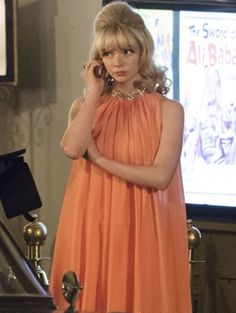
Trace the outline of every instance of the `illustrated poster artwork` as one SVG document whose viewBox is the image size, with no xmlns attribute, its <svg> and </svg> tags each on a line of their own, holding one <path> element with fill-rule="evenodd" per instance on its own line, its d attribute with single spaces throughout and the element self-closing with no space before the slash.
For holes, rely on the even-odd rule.
<svg viewBox="0 0 236 313">
<path fill-rule="evenodd" d="M 180 16 L 180 50 L 179 57 L 180 79 L 180 102 L 184 105 L 186 118 L 185 123 L 182 165 L 186 193 L 197 198 L 193 201 L 207 203 L 210 199 L 209 195 L 214 191 L 214 197 L 218 197 L 220 202 L 224 201 L 226 205 L 233 201 L 236 205 L 236 199 L 230 198 L 234 193 L 236 170 L 236 50 L 236 21 L 235 14 L 225 13 L 195 12 L 181 11 Z M 205 166 L 205 179 L 200 174 Z M 198 194 L 191 194 L 193 190 L 199 190 Z M 208 198 L 204 200 L 204 194 L 208 194 Z M 195 184 L 189 182 L 194 180 Z"/>
<path fill-rule="evenodd" d="M 6 15 L 5 0 L 0 0 L 0 76 L 5 76 L 7 72 L 7 65 L 6 46 Z"/>
<path fill-rule="evenodd" d="M 167 69 L 166 73 L 167 77 L 170 81 L 174 83 L 173 80 L 173 66 L 172 62 L 173 48 L 173 11 L 167 10 L 155 10 L 141 9 L 137 9 L 137 12 L 142 16 L 145 21 L 145 23 L 153 38 L 155 46 L 155 50 L 154 57 L 155 63 L 159 66 L 166 67 Z M 173 86 L 172 84 L 170 90 L 167 97 L 173 98 Z"/>
</svg>

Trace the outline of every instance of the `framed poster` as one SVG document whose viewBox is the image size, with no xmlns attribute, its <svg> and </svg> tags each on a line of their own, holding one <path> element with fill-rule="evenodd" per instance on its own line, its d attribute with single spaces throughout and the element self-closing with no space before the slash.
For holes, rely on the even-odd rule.
<svg viewBox="0 0 236 313">
<path fill-rule="evenodd" d="M 217 0 L 206 1 L 200 0 L 171 1 L 167 0 L 130 0 L 126 1 L 142 16 L 148 29 L 153 37 L 156 50 L 154 56 L 155 62 L 168 68 L 167 75 L 173 82 L 168 97 L 176 99 L 183 105 L 185 112 L 185 119 L 183 145 L 181 161 L 185 198 L 189 218 L 203 218 L 226 220 L 236 219 L 236 190 L 235 186 L 236 168 L 236 23 L 236 0 L 221 1 Z M 112 1 L 103 1 L 104 5 Z"/>
<path fill-rule="evenodd" d="M 17 0 L 0 0 L 0 84 L 9 84 L 16 85 L 18 77 L 17 72 Z"/>
</svg>

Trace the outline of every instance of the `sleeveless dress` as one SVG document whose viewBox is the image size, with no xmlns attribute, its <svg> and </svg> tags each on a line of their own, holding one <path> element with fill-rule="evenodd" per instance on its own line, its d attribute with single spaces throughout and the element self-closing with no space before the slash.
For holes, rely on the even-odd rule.
<svg viewBox="0 0 236 313">
<path fill-rule="evenodd" d="M 180 167 L 179 166 L 168 188 L 164 191 L 158 191 L 151 188 L 145 188 L 129 183 L 110 174 L 84 158 L 73 161 L 73 163 L 61 211 L 56 240 L 50 282 L 50 287 L 56 303 L 62 309 L 68 307 L 62 296 L 61 287 L 62 275 L 71 269 L 77 274 L 84 287 L 79 297 L 76 309 L 81 313 L 191 313 L 188 258 L 186 216 Z M 146 93 L 132 100 L 127 100 L 106 95 L 97 106 L 93 132 L 93 137 L 100 152 L 108 158 L 124 163 L 140 165 L 152 165 L 157 152 L 162 131 L 161 96 L 157 93 Z"/>
</svg>

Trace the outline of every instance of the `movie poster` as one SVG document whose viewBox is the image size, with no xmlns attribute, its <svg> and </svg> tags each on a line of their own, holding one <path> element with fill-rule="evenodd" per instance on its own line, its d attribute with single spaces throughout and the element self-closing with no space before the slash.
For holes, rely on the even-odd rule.
<svg viewBox="0 0 236 313">
<path fill-rule="evenodd" d="M 213 199 L 216 204 L 220 203 L 224 205 L 236 206 L 235 188 L 236 166 L 236 15 L 229 13 L 195 12 L 181 11 L 180 16 L 179 60 L 180 78 L 180 102 L 184 105 L 186 118 L 185 123 L 182 163 L 186 202 L 211 204 Z"/>
<path fill-rule="evenodd" d="M 7 72 L 7 66 L 6 47 L 6 15 L 5 4 L 5 0 L 0 0 L 0 76 L 5 76 Z"/>
<path fill-rule="evenodd" d="M 141 9 L 137 9 L 137 11 L 143 18 L 147 27 L 151 34 L 153 38 L 155 47 L 154 59 L 156 64 L 167 69 L 166 74 L 169 81 L 170 86 L 170 90 L 167 97 L 173 98 L 173 66 L 172 62 L 173 48 L 173 11 L 167 10 L 155 10 Z"/>
</svg>

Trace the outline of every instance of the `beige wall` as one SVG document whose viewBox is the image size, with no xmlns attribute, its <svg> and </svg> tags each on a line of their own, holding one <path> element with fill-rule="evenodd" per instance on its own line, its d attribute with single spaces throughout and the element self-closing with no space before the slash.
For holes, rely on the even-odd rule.
<svg viewBox="0 0 236 313">
<path fill-rule="evenodd" d="M 43 203 L 42 207 L 37 211 L 40 215 L 40 219 L 48 227 L 48 238 L 41 252 L 45 256 L 51 255 L 61 203 L 70 166 L 70 162 L 64 155 L 59 146 L 60 139 L 66 126 L 68 110 L 73 99 L 81 94 L 83 86 L 80 74 L 83 65 L 86 60 L 89 46 L 89 39 L 92 28 L 92 22 L 101 5 L 101 0 L 18 0 L 19 70 L 19 84 L 15 90 L 15 98 L 8 104 L 0 104 L 0 155 L 21 148 L 27 148 L 25 158 L 31 169 Z M 23 227 L 27 222 L 23 217 L 17 217 L 7 221 L 1 208 L 0 217 L 4 219 L 22 248 L 26 249 L 22 234 Z M 45 267 L 50 268 L 50 264 L 45 260 Z"/>
</svg>

